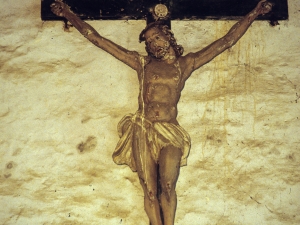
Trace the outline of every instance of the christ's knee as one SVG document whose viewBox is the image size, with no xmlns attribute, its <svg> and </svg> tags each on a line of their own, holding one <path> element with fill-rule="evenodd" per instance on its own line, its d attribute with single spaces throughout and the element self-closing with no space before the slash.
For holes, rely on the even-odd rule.
<svg viewBox="0 0 300 225">
<path fill-rule="evenodd" d="M 167 201 L 170 201 L 172 195 L 173 196 L 175 193 L 175 182 L 171 181 L 164 181 L 166 182 L 162 182 L 161 185 L 162 189 L 162 193 L 166 198 Z"/>
<path fill-rule="evenodd" d="M 148 198 L 150 201 L 151 202 L 155 201 L 157 197 L 157 195 L 156 191 L 149 189 L 148 188 L 145 194 L 145 198 Z"/>
<path fill-rule="evenodd" d="M 156 187 L 153 187 L 153 185 L 150 185 L 142 179 L 140 179 L 140 181 L 144 191 L 144 197 L 146 201 L 150 202 L 150 204 L 157 200 L 157 192 Z"/>
<path fill-rule="evenodd" d="M 145 208 L 146 212 L 148 207 L 149 210 L 149 206 L 151 208 L 156 207 L 158 203 L 157 192 L 156 190 L 150 189 L 144 189 L 144 198 Z"/>
</svg>

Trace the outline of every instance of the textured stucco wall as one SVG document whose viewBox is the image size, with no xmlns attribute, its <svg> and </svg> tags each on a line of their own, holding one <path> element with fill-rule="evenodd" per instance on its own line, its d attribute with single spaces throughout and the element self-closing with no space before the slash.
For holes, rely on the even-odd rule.
<svg viewBox="0 0 300 225">
<path fill-rule="evenodd" d="M 143 209 L 143 194 L 136 175 L 128 167 L 115 165 L 110 157 L 118 140 L 116 128 L 118 122 L 125 114 L 135 112 L 137 108 L 138 82 L 135 72 L 106 53 L 93 46 L 74 29 L 64 32 L 62 22 L 41 22 L 40 17 L 40 1 L 33 0 L 21 1 L 0 0 L 0 35 L 0 73 L 0 224 L 96 224 L 123 225 L 149 224 Z M 289 3 L 290 21 L 280 21 L 280 26 L 272 27 L 266 22 L 256 21 L 238 44 L 195 72 L 187 82 L 179 104 L 179 122 L 191 135 L 192 147 L 187 166 L 182 168 L 177 186 L 178 200 L 176 224 L 203 225 L 217 224 L 230 225 L 300 224 L 300 61 L 300 1 L 292 0 Z M 173 21 L 172 27 L 179 44 L 183 45 L 186 52 L 199 50 L 226 33 L 235 21 Z M 138 35 L 145 25 L 145 21 L 90 21 L 92 25 L 104 36 L 129 49 L 145 53 L 143 44 L 138 44 Z"/>
</svg>

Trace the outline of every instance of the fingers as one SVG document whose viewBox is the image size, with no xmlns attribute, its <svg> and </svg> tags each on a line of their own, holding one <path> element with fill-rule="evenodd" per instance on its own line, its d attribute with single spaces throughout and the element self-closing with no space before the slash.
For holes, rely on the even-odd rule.
<svg viewBox="0 0 300 225">
<path fill-rule="evenodd" d="M 272 9 L 272 5 L 273 7 L 272 3 L 268 2 L 267 0 L 263 0 L 259 2 L 257 6 L 257 10 L 259 11 L 259 14 L 263 15 L 269 13 Z"/>
<path fill-rule="evenodd" d="M 265 1 L 264 3 L 263 1 L 262 8 L 262 13 L 264 14 L 268 13 L 272 10 L 272 6 L 274 6 L 269 2 Z"/>
<path fill-rule="evenodd" d="M 61 3 L 63 3 L 62 0 L 55 0 L 55 2 L 54 2 L 49 6 L 53 7 L 56 6 Z"/>
<path fill-rule="evenodd" d="M 54 2 L 50 5 L 51 9 L 51 10 L 55 15 L 59 16 L 63 16 L 63 9 L 65 8 L 63 4 L 62 0 L 55 0 L 55 2 Z"/>
<path fill-rule="evenodd" d="M 52 3 L 51 6 L 52 11 L 55 10 L 55 11 L 60 10 L 62 10 L 63 7 L 61 5 L 54 3 Z"/>
<path fill-rule="evenodd" d="M 51 6 L 52 7 L 59 7 L 63 8 L 64 3 L 63 2 L 62 0 L 54 0 L 56 1 L 52 3 Z"/>
<path fill-rule="evenodd" d="M 267 3 L 267 0 L 263 0 L 261 1 L 256 5 L 259 7 L 261 7 L 266 1 Z"/>
<path fill-rule="evenodd" d="M 269 2 L 265 2 L 262 6 L 264 6 L 262 7 L 268 10 L 271 10 L 273 5 Z"/>
</svg>

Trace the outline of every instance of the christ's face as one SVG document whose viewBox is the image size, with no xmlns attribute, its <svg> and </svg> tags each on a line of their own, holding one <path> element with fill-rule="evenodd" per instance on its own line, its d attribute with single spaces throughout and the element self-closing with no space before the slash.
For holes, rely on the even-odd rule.
<svg viewBox="0 0 300 225">
<path fill-rule="evenodd" d="M 155 27 L 153 27 L 146 31 L 144 35 L 146 43 L 147 48 L 150 54 L 155 57 L 159 59 L 161 59 L 165 57 L 168 53 L 170 48 L 170 44 L 169 39 L 161 30 Z"/>
</svg>

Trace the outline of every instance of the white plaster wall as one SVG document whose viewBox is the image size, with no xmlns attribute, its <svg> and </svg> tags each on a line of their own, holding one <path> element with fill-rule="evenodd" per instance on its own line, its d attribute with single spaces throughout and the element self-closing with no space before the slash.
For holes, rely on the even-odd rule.
<svg viewBox="0 0 300 225">
<path fill-rule="evenodd" d="M 143 194 L 136 175 L 128 167 L 115 165 L 110 157 L 118 140 L 116 128 L 118 122 L 125 114 L 135 112 L 137 107 L 138 84 L 135 72 L 106 53 L 93 46 L 74 29 L 64 32 L 62 22 L 42 22 L 40 18 L 40 1 L 34 0 L 20 1 L 0 0 L 0 48 L 0 206 L 0 224 L 79 224 L 140 225 L 149 224 L 143 209 Z M 238 44 L 195 72 L 187 82 L 179 106 L 179 122 L 191 135 L 192 147 L 187 166 L 182 168 L 177 186 L 178 200 L 176 224 L 201 225 L 237 225 L 300 224 L 300 80 L 300 1 L 293 0 L 289 2 L 290 21 L 280 21 L 280 26 L 270 27 L 267 22 L 256 21 Z M 179 43 L 184 46 L 186 52 L 199 50 L 226 33 L 235 21 L 173 21 L 172 27 Z M 92 25 L 104 36 L 129 49 L 145 53 L 143 44 L 138 44 L 138 35 L 145 25 L 145 21 L 90 21 Z"/>
</svg>

